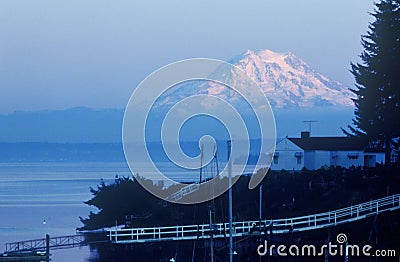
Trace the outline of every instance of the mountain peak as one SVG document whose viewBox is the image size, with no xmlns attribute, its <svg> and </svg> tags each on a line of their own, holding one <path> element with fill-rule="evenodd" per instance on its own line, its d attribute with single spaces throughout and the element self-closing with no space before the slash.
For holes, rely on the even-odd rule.
<svg viewBox="0 0 400 262">
<path fill-rule="evenodd" d="M 276 108 L 295 107 L 334 106 L 352 106 L 353 104 L 351 100 L 352 94 L 347 88 L 337 81 L 332 80 L 313 69 L 305 62 L 291 52 L 280 53 L 267 49 L 263 49 L 258 51 L 248 50 L 241 55 L 236 57 L 233 61 L 234 64 L 242 69 L 259 84 L 269 99 L 272 106 Z"/>
<path fill-rule="evenodd" d="M 272 107 L 276 109 L 281 108 L 309 108 L 325 106 L 346 107 L 353 106 L 352 98 L 352 94 L 348 89 L 339 82 L 331 79 L 316 71 L 304 61 L 291 52 L 280 53 L 267 49 L 258 50 L 254 51 L 250 49 L 230 60 L 230 63 L 235 65 L 245 71 L 260 86 L 267 97 Z M 164 99 L 160 100 L 159 105 L 169 105 L 189 95 L 198 94 L 203 94 L 216 95 L 233 102 L 240 100 L 237 94 L 224 85 L 213 83 L 204 83 L 200 85 L 187 85 L 174 93 L 173 91 Z M 236 82 L 235 73 L 232 71 L 225 74 L 225 78 L 223 82 L 235 85 L 241 85 L 240 81 Z"/>
<path fill-rule="evenodd" d="M 278 53 L 268 49 L 262 49 L 254 51 L 249 49 L 241 56 L 244 57 L 256 57 L 264 61 L 272 61 L 278 59 L 282 59 L 285 55 L 285 53 Z"/>
</svg>

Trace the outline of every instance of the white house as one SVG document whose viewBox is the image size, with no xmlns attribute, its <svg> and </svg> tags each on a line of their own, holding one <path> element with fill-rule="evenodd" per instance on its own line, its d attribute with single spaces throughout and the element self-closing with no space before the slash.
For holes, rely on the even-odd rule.
<svg viewBox="0 0 400 262">
<path fill-rule="evenodd" d="M 286 138 L 277 143 L 271 164 L 270 168 L 273 170 L 301 170 L 304 166 L 304 149 L 292 142 L 289 138 Z"/>
<path fill-rule="evenodd" d="M 304 167 L 311 170 L 319 169 L 324 166 L 340 166 L 348 168 L 352 166 L 367 166 L 371 167 L 376 166 L 376 163 L 384 163 L 384 152 L 378 152 L 370 150 L 366 150 L 366 143 L 357 138 L 343 137 L 310 137 L 310 132 L 302 132 L 300 138 L 292 138 L 286 137 L 277 143 L 271 166 L 271 170 L 300 170 Z"/>
</svg>

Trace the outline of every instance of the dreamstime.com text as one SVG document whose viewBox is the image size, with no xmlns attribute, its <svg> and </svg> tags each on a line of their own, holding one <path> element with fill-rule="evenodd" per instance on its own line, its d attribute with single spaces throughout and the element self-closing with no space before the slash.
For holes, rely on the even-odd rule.
<svg viewBox="0 0 400 262">
<path fill-rule="evenodd" d="M 257 249 L 258 256 L 311 256 L 315 257 L 319 256 L 323 256 L 327 253 L 331 256 L 346 256 L 350 257 L 352 256 L 357 257 L 361 256 L 372 257 L 396 257 L 396 250 L 391 249 L 385 250 L 374 250 L 371 245 L 353 245 L 348 243 L 346 235 L 342 233 L 338 234 L 336 239 L 337 243 L 335 244 L 331 242 L 325 245 L 317 246 L 312 244 L 296 245 L 290 245 L 290 246 L 282 244 L 280 245 L 269 245 L 267 240 L 264 241 L 264 243 L 259 245 Z"/>
</svg>

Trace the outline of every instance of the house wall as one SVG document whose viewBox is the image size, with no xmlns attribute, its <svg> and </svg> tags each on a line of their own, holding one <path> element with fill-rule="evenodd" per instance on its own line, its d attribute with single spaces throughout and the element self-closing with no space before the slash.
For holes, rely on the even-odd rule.
<svg viewBox="0 0 400 262">
<path fill-rule="evenodd" d="M 383 164 L 385 164 L 385 153 L 381 152 L 377 153 L 374 153 L 374 154 L 376 157 L 376 163 Z"/>
<path fill-rule="evenodd" d="M 364 152 L 362 151 L 332 151 L 331 153 L 332 165 L 337 166 L 341 166 L 347 168 L 348 168 L 354 165 L 355 166 L 364 166 Z M 354 157 L 358 155 L 356 158 Z"/>
<path fill-rule="evenodd" d="M 314 168 L 312 169 L 318 169 L 324 166 L 330 166 L 331 164 L 331 152 L 329 151 L 315 150 L 314 153 Z"/>
<path fill-rule="evenodd" d="M 304 167 L 310 170 L 315 170 L 325 166 L 339 166 L 347 168 L 354 166 L 365 166 L 365 164 L 372 167 L 374 163 L 384 163 L 385 158 L 383 153 L 380 152 L 376 153 L 365 152 L 362 150 L 340 150 L 336 151 L 324 150 L 304 150 L 287 138 L 285 138 L 276 145 L 275 156 L 272 162 L 271 167 L 272 170 L 300 170 Z M 300 158 L 295 156 L 301 154 L 303 155 Z M 300 162 L 297 162 L 299 158 Z"/>
<path fill-rule="evenodd" d="M 372 154 L 365 154 L 364 157 L 364 166 L 367 167 L 376 167 L 376 156 Z"/>
<path fill-rule="evenodd" d="M 301 170 L 304 166 L 304 150 L 303 150 L 292 142 L 289 139 L 285 138 L 276 145 L 275 151 L 275 155 L 273 159 L 270 168 L 272 170 Z M 298 162 L 298 157 L 295 157 L 296 153 L 300 153 L 302 155 L 300 158 L 300 162 Z M 274 159 L 277 158 L 277 163 Z"/>
<path fill-rule="evenodd" d="M 305 167 L 310 170 L 313 170 L 318 169 L 324 166 L 330 166 L 331 164 L 330 155 L 330 151 L 314 150 L 307 150 L 309 151 L 305 151 Z"/>
<path fill-rule="evenodd" d="M 324 166 L 340 166 L 348 168 L 352 166 L 352 165 L 357 166 L 364 166 L 364 155 L 363 151 L 335 151 L 313 150 L 305 151 L 305 167 L 310 170 L 315 170 L 320 168 Z M 349 155 L 353 157 L 358 154 L 357 159 L 353 159 L 349 158 Z"/>
<path fill-rule="evenodd" d="M 315 151 L 305 151 L 304 164 L 304 166 L 306 169 L 313 170 L 315 169 Z"/>
<path fill-rule="evenodd" d="M 385 153 L 383 152 L 365 152 L 364 155 L 364 166 L 370 167 L 374 167 L 378 164 L 384 164 L 385 162 Z"/>
</svg>

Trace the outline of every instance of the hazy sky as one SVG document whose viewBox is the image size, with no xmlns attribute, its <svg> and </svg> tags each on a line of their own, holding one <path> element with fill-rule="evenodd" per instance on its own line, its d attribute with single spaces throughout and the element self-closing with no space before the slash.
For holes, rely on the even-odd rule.
<svg viewBox="0 0 400 262">
<path fill-rule="evenodd" d="M 161 66 L 182 59 L 196 57 L 207 57 L 227 60 L 249 49 L 270 49 L 277 52 L 293 52 L 320 72 L 349 86 L 354 82 L 352 76 L 348 71 L 350 61 L 357 61 L 362 48 L 360 44 L 360 35 L 365 34 L 371 17 L 367 13 L 373 10 L 373 2 L 366 0 L 348 0 L 325 1 L 318 0 L 234 1 L 219 0 L 185 1 L 109 1 L 93 0 L 63 1 L 47 0 L 37 1 L 1 0 L 0 5 L 0 113 L 9 113 L 17 110 L 60 109 L 78 106 L 85 106 L 97 108 L 123 108 L 137 84 L 150 73 Z"/>
</svg>

